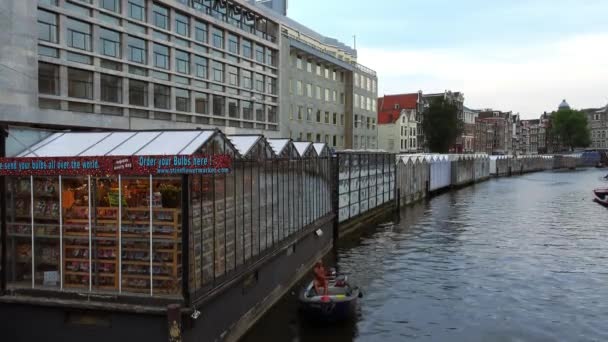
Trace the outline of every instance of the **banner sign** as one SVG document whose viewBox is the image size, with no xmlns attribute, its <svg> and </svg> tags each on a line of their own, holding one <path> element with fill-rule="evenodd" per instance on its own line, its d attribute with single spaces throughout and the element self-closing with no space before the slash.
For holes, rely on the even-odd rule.
<svg viewBox="0 0 608 342">
<path fill-rule="evenodd" d="M 5 176 L 53 176 L 90 175 L 94 176 L 115 175 L 160 175 L 207 174 L 223 174 L 231 172 L 232 164 L 232 157 L 228 155 L 159 155 L 155 156 L 127 156 L 75 157 L 52 157 L 0 158 L 0 175 Z"/>
</svg>

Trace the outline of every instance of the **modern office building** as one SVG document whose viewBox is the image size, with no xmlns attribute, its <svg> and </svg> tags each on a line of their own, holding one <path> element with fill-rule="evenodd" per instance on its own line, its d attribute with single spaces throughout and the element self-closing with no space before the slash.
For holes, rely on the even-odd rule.
<svg viewBox="0 0 608 342">
<path fill-rule="evenodd" d="M 268 136 L 279 135 L 279 24 L 261 13 L 256 7 L 242 1 L 175 0 L 7 0 L 0 2 L 0 50 L 0 121 L 4 124 L 59 128 L 75 128 L 136 129 L 218 127 L 227 133 L 264 132 Z"/>
<path fill-rule="evenodd" d="M 289 136 L 297 140 L 322 141 L 339 148 L 376 147 L 375 103 L 378 82 L 375 72 L 356 63 L 356 51 L 334 39 L 325 37 L 286 17 L 286 0 L 257 2 L 217 0 L 8 0 L 0 2 L 0 12 L 5 20 L 0 20 L 0 124 L 58 129 L 124 129 L 219 128 L 226 133 L 263 133 L 267 136 Z"/>
<path fill-rule="evenodd" d="M 280 87 L 279 91 L 280 105 L 280 134 L 291 139 L 324 142 L 337 149 L 356 148 L 354 149 L 377 148 L 376 106 L 377 90 L 377 77 L 376 72 L 357 63 L 357 51 L 338 40 L 322 35 L 283 14 L 283 10 L 287 7 L 286 0 L 263 1 L 249 0 L 267 17 L 280 24 Z"/>
</svg>

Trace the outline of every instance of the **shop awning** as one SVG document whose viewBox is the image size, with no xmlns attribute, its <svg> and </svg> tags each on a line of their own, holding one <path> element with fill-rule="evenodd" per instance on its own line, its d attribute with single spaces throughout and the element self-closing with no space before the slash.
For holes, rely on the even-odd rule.
<svg viewBox="0 0 608 342">
<path fill-rule="evenodd" d="M 63 132 L 55 133 L 17 155 L 17 157 L 78 157 L 101 156 L 125 156 L 136 155 L 140 156 L 153 155 L 190 155 L 195 153 L 199 150 L 215 135 L 220 132 L 216 130 L 189 130 L 187 131 L 150 131 L 128 132 Z"/>
</svg>

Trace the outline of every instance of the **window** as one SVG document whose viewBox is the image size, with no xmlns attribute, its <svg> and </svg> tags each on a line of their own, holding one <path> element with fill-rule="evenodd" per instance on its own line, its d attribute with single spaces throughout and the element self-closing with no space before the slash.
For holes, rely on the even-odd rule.
<svg viewBox="0 0 608 342">
<path fill-rule="evenodd" d="M 303 108 L 302 106 L 298 106 L 297 117 L 298 120 L 302 120 L 303 116 Z"/>
<path fill-rule="evenodd" d="M 309 59 L 307 62 L 307 72 L 313 73 L 312 72 L 312 65 L 313 65 L 311 61 Z"/>
<path fill-rule="evenodd" d="M 333 125 L 337 125 L 337 113 L 334 112 L 333 114 L 333 118 L 332 123 Z"/>
<path fill-rule="evenodd" d="M 316 117 L 316 122 L 320 123 L 322 122 L 321 119 L 322 121 L 321 116 L 321 110 L 317 110 Z"/>
<path fill-rule="evenodd" d="M 154 46 L 153 50 L 154 54 L 155 67 L 156 67 L 160 68 L 169 70 L 169 48 L 166 46 L 155 43 L 154 42 Z"/>
<path fill-rule="evenodd" d="M 99 31 L 100 41 L 100 53 L 104 55 L 113 57 L 120 58 L 120 48 L 121 44 L 120 33 L 118 32 L 106 29 L 100 27 Z"/>
<path fill-rule="evenodd" d="M 277 117 L 277 108 L 275 107 L 269 106 L 268 109 L 268 122 L 272 123 L 276 123 L 278 122 Z"/>
<path fill-rule="evenodd" d="M 332 98 L 333 102 L 337 102 L 337 91 L 334 90 L 332 96 L 333 94 Z"/>
<path fill-rule="evenodd" d="M 243 119 L 248 120 L 253 120 L 253 106 L 252 102 L 247 101 L 243 101 L 242 103 L 243 109 Z"/>
<path fill-rule="evenodd" d="M 343 126 L 345 125 L 345 116 L 346 115 L 342 114 L 340 116 L 340 125 Z"/>
<path fill-rule="evenodd" d="M 327 87 L 325 90 L 325 101 L 329 102 L 330 100 L 330 91 Z"/>
<path fill-rule="evenodd" d="M 162 85 L 156 84 L 154 84 L 154 107 L 157 108 L 166 109 L 170 109 L 170 87 Z"/>
<path fill-rule="evenodd" d="M 207 26 L 206 24 L 196 20 L 195 25 L 195 40 L 196 40 L 203 43 L 207 43 L 208 39 L 208 33 Z"/>
<path fill-rule="evenodd" d="M 256 73 L 255 76 L 255 90 L 259 92 L 264 92 L 264 76 Z"/>
<path fill-rule="evenodd" d="M 325 78 L 329 79 L 330 72 L 328 68 L 326 67 L 324 71 L 325 73 Z"/>
<path fill-rule="evenodd" d="M 189 74 L 190 72 L 189 67 L 190 69 L 190 62 L 189 53 L 180 50 L 176 50 L 175 52 L 176 66 L 176 71 L 179 73 L 185 74 Z"/>
<path fill-rule="evenodd" d="M 101 74 L 100 78 L 101 94 L 101 99 L 102 101 L 118 103 L 122 103 L 122 78 L 105 74 Z"/>
<path fill-rule="evenodd" d="M 322 99 L 321 88 L 318 86 L 316 86 L 316 97 L 319 101 L 320 100 Z"/>
<path fill-rule="evenodd" d="M 68 68 L 68 96 L 73 97 L 87 99 L 93 99 L 93 73 L 89 71 L 82 70 L 80 69 Z"/>
<path fill-rule="evenodd" d="M 169 30 L 169 13 L 168 9 L 157 4 L 153 4 L 153 24 L 157 27 L 167 30 Z"/>
<path fill-rule="evenodd" d="M 276 56 L 276 51 L 271 50 L 270 48 L 266 48 L 266 64 L 268 65 L 275 66 Z"/>
<path fill-rule="evenodd" d="M 312 140 L 312 133 L 307 133 L 306 137 L 306 141 L 311 142 Z"/>
<path fill-rule="evenodd" d="M 358 115 L 354 115 L 354 127 L 357 128 L 359 127 L 359 120 Z"/>
<path fill-rule="evenodd" d="M 217 82 L 224 82 L 224 64 L 216 61 L 213 61 L 213 80 Z"/>
<path fill-rule="evenodd" d="M 232 34 L 228 34 L 228 48 L 229 52 L 236 54 L 240 53 L 239 52 L 239 48 L 238 37 Z"/>
<path fill-rule="evenodd" d="M 264 107 L 262 104 L 255 103 L 254 105 L 256 118 L 256 121 L 263 122 L 267 121 L 266 120 L 265 116 Z"/>
<path fill-rule="evenodd" d="M 228 71 L 228 83 L 233 86 L 238 86 L 238 70 L 236 67 L 232 66 L 228 66 L 227 69 L 228 67 L 227 73 Z"/>
<path fill-rule="evenodd" d="M 269 77 L 267 77 L 267 81 L 268 93 L 273 95 L 277 95 L 277 79 Z"/>
<path fill-rule="evenodd" d="M 190 112 L 190 100 L 189 91 L 184 89 L 176 88 L 175 91 L 175 100 L 176 110 L 179 111 L 186 112 Z"/>
<path fill-rule="evenodd" d="M 317 64 L 316 70 L 316 74 L 319 76 L 321 76 L 322 75 L 321 66 L 320 64 Z"/>
<path fill-rule="evenodd" d="M 296 89 L 297 95 L 302 96 L 303 96 L 302 81 L 298 80 L 296 83 Z"/>
<path fill-rule="evenodd" d="M 321 142 L 321 134 L 317 134 L 316 137 L 316 141 L 317 143 Z"/>
<path fill-rule="evenodd" d="M 207 79 L 208 77 L 208 65 L 207 58 L 202 57 L 195 55 L 194 59 L 196 76 L 200 78 Z"/>
<path fill-rule="evenodd" d="M 38 90 L 40 94 L 59 95 L 59 66 L 57 65 L 40 62 L 38 64 Z"/>
<path fill-rule="evenodd" d="M 345 95 L 344 93 L 340 93 L 340 104 L 344 104 L 345 100 Z"/>
<path fill-rule="evenodd" d="M 38 10 L 38 36 L 39 40 L 45 41 L 53 43 L 58 43 L 57 24 L 58 20 L 56 14 L 42 10 Z"/>
<path fill-rule="evenodd" d="M 146 64 L 146 58 L 147 54 L 146 45 L 146 41 L 142 39 L 136 38 L 129 35 L 127 40 L 129 55 L 129 60 L 137 63 Z"/>
<path fill-rule="evenodd" d="M 224 45 L 224 38 L 223 31 L 219 29 L 214 27 L 212 33 L 213 31 L 213 38 L 212 36 L 213 42 L 213 46 L 220 49 L 223 49 Z"/>
<path fill-rule="evenodd" d="M 255 48 L 256 54 L 255 58 L 257 62 L 261 63 L 262 65 L 264 62 L 264 47 L 256 44 Z M 301 64 L 301 59 L 300 62 Z"/>
<path fill-rule="evenodd" d="M 188 37 L 189 35 L 189 20 L 188 16 L 179 13 L 175 13 L 175 30 L 177 34 Z"/>
<path fill-rule="evenodd" d="M 213 97 L 213 115 L 218 116 L 225 116 L 225 99 L 223 96 L 215 95 Z"/>
<path fill-rule="evenodd" d="M 298 69 L 302 69 L 302 58 L 299 56 L 297 56 L 296 61 L 296 66 Z"/>
<path fill-rule="evenodd" d="M 337 79 L 337 74 L 336 70 L 333 70 L 332 77 L 333 81 L 336 81 Z M 335 135 L 334 137 L 334 146 L 335 144 Z"/>
<path fill-rule="evenodd" d="M 195 112 L 199 114 L 208 114 L 208 98 L 207 94 L 200 93 L 196 92 L 194 95 L 195 105 Z"/>
<path fill-rule="evenodd" d="M 229 98 L 228 101 L 228 113 L 229 117 L 234 118 L 238 118 L 239 116 L 239 102 L 238 100 Z"/>
<path fill-rule="evenodd" d="M 248 89 L 252 89 L 252 75 L 251 71 L 245 70 L 241 70 L 242 82 L 241 86 L 244 88 Z"/>
<path fill-rule="evenodd" d="M 142 21 L 145 21 L 145 15 L 146 11 L 145 4 L 146 0 L 128 0 L 129 12 L 129 16 L 134 19 Z"/>
<path fill-rule="evenodd" d="M 252 45 L 251 41 L 244 39 L 242 39 L 242 52 L 244 57 L 251 59 L 252 57 Z"/>
<path fill-rule="evenodd" d="M 148 83 L 131 79 L 129 81 L 129 104 L 134 105 L 146 107 L 148 106 Z"/>
<path fill-rule="evenodd" d="M 307 112 L 306 119 L 308 121 L 312 121 L 312 113 L 313 109 L 311 108 L 307 108 Z"/>
<path fill-rule="evenodd" d="M 120 13 L 120 0 L 101 0 L 101 7 L 107 10 L 115 12 Z"/>
<path fill-rule="evenodd" d="M 358 94 L 354 94 L 354 106 L 355 108 L 359 108 L 359 96 Z"/>
<path fill-rule="evenodd" d="M 331 123 L 330 122 L 330 114 L 327 110 L 325 113 L 325 119 L 324 123 L 327 124 Z"/>
<path fill-rule="evenodd" d="M 69 18 L 66 19 L 67 31 L 67 36 L 68 46 L 78 49 L 89 51 L 91 50 L 91 26 L 83 22 Z"/>
<path fill-rule="evenodd" d="M 335 135 L 333 135 L 332 144 L 333 147 L 336 147 L 337 145 L 337 136 Z"/>
</svg>

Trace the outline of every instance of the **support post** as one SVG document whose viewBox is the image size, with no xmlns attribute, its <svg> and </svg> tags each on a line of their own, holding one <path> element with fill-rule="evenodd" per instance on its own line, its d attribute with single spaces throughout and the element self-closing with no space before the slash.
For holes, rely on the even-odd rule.
<svg viewBox="0 0 608 342">
<path fill-rule="evenodd" d="M 189 283 L 190 274 L 189 276 L 190 267 L 189 263 L 190 237 L 189 231 L 190 229 L 190 191 L 191 189 L 188 175 L 182 175 L 182 196 L 181 200 L 182 220 L 182 257 L 180 262 L 182 263 L 182 295 L 187 306 L 190 302 Z"/>
<path fill-rule="evenodd" d="M 0 176 L 0 222 L 1 250 L 0 263 L 1 261 L 0 270 L 0 295 L 4 294 L 6 290 L 7 280 L 7 237 L 6 206 L 6 176 Z M 5 157 L 6 153 L 6 139 L 8 134 L 4 127 L 0 127 L 0 157 Z"/>
<path fill-rule="evenodd" d="M 334 214 L 333 223 L 333 247 L 337 248 L 338 241 L 339 237 L 339 167 L 340 163 L 339 162 L 340 154 L 337 154 L 336 157 L 332 157 L 331 160 L 332 165 L 331 169 L 332 173 L 331 196 L 332 210 Z"/>
</svg>

